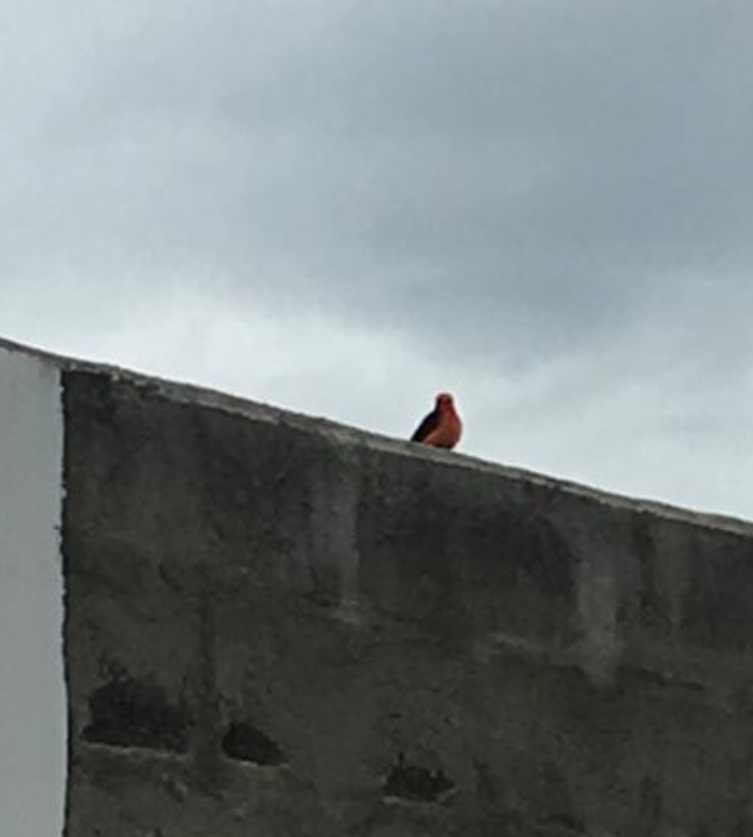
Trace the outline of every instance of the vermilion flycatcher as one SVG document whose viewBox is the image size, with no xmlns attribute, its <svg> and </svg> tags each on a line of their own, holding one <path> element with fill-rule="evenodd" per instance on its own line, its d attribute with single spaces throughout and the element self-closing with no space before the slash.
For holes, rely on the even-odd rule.
<svg viewBox="0 0 753 837">
<path fill-rule="evenodd" d="M 410 440 L 431 446 L 450 450 L 455 447 L 461 439 L 463 428 L 462 422 L 455 408 L 453 398 L 450 394 L 440 393 L 436 398 L 435 409 L 425 417 L 412 436 Z"/>
</svg>

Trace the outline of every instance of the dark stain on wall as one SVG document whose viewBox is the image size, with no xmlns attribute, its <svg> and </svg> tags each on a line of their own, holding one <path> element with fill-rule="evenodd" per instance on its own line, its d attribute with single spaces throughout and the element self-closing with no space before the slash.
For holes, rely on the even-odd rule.
<svg viewBox="0 0 753 837">
<path fill-rule="evenodd" d="M 437 803 L 446 800 L 455 788 L 454 784 L 444 773 L 441 769 L 434 771 L 407 761 L 404 753 L 399 753 L 395 763 L 392 767 L 384 783 L 383 790 L 384 796 L 400 799 L 409 802 Z"/>
<path fill-rule="evenodd" d="M 239 761 L 251 763 L 261 766 L 269 766 L 276 767 L 285 763 L 284 756 L 277 743 L 265 733 L 249 722 L 231 722 L 222 740 L 222 750 L 228 758 Z"/>
<path fill-rule="evenodd" d="M 87 742 L 119 747 L 133 747 L 182 753 L 187 752 L 190 720 L 185 707 L 171 705 L 161 688 L 155 684 L 134 678 L 129 675 L 122 675 L 114 678 L 94 691 L 89 698 L 90 722 L 84 729 L 82 735 Z"/>
</svg>

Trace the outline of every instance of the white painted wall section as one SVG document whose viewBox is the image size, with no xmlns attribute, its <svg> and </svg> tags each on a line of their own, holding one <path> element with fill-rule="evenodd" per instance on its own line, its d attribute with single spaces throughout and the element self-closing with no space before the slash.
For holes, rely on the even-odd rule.
<svg viewBox="0 0 753 837">
<path fill-rule="evenodd" d="M 67 713 L 63 655 L 63 571 L 59 531 L 63 499 L 63 419 L 60 371 L 49 361 L 0 347 L 0 836 L 5 837 L 60 837 L 64 827 Z"/>
</svg>

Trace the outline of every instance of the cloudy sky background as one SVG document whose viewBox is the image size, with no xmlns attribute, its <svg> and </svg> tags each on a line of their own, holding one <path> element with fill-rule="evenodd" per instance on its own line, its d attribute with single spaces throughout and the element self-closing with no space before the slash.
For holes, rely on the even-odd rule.
<svg viewBox="0 0 753 837">
<path fill-rule="evenodd" d="M 454 391 L 467 422 L 465 452 L 637 495 L 753 518 L 753 4 L 746 0 L 441 0 L 130 0 L 126 2 L 31 0 L 5 4 L 0 36 L 0 334 L 44 347 L 206 385 L 398 436 L 409 434 L 440 388 Z"/>
</svg>

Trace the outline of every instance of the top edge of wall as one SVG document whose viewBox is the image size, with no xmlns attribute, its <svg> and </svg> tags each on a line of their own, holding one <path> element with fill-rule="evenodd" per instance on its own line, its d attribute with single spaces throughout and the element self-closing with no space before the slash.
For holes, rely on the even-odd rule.
<svg viewBox="0 0 753 837">
<path fill-rule="evenodd" d="M 335 422 L 326 418 L 302 414 L 197 385 L 169 380 L 119 367 L 56 354 L 0 337 L 0 350 L 31 356 L 60 368 L 62 372 L 104 376 L 110 380 L 149 390 L 156 395 L 175 402 L 186 403 L 239 415 L 251 420 L 284 425 L 327 436 L 338 443 L 432 461 L 439 466 L 478 471 L 510 480 L 568 493 L 607 506 L 651 515 L 699 527 L 726 531 L 753 538 L 753 523 L 739 518 L 689 509 L 657 501 L 623 495 L 543 474 L 486 460 L 460 453 L 440 451 Z"/>
</svg>

